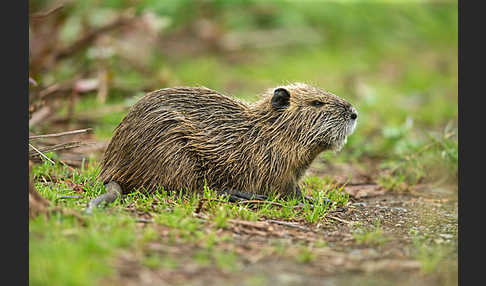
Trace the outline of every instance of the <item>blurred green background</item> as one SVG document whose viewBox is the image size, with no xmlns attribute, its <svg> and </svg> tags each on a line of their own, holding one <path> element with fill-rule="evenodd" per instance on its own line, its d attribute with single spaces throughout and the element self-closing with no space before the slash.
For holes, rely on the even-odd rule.
<svg viewBox="0 0 486 286">
<path fill-rule="evenodd" d="M 30 75 L 39 85 L 30 87 L 33 95 L 49 86 L 75 79 L 98 79 L 107 90 L 100 96 L 100 88 L 80 93 L 76 105 L 70 107 L 69 100 L 61 101 L 56 112 L 62 116 L 73 110 L 74 114 L 62 129 L 69 130 L 75 127 L 93 127 L 98 140 L 109 140 L 113 130 L 137 98 L 151 90 L 176 86 L 204 86 L 247 101 L 255 101 L 264 90 L 288 82 L 306 82 L 330 91 L 352 103 L 359 112 L 358 127 L 341 153 L 322 153 L 322 158 L 330 162 L 343 162 L 360 166 L 376 166 L 378 180 L 387 188 L 400 188 L 405 182 L 408 186 L 429 181 L 444 181 L 453 186 L 457 184 L 457 107 L 458 11 L 457 2 L 451 1 L 261 1 L 241 0 L 175 1 L 86 0 L 62 2 L 63 7 L 44 17 L 30 18 Z M 48 11 L 60 3 L 53 1 L 30 1 L 30 14 Z M 46 133 L 55 128 L 48 120 L 29 129 L 36 134 Z M 129 23 L 102 30 L 109 24 L 125 17 Z M 93 119 L 87 123 L 79 118 L 89 117 Z"/>
</svg>

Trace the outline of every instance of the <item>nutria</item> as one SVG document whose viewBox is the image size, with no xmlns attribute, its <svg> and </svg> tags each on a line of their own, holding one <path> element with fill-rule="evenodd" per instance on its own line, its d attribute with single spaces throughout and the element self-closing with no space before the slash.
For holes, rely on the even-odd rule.
<svg viewBox="0 0 486 286">
<path fill-rule="evenodd" d="M 259 102 L 248 104 L 204 87 L 188 87 L 166 88 L 148 93 L 135 104 L 117 127 L 103 157 L 99 179 L 106 184 L 108 193 L 92 201 L 92 206 L 104 201 L 112 201 L 120 194 L 137 189 L 150 192 L 158 188 L 175 191 L 201 192 L 205 186 L 217 191 L 238 194 L 264 195 L 274 191 L 285 197 L 294 195 L 301 197 L 298 181 L 318 154 L 326 150 L 340 150 L 356 126 L 357 112 L 351 104 L 331 93 L 305 83 L 295 83 L 268 90 Z"/>
</svg>

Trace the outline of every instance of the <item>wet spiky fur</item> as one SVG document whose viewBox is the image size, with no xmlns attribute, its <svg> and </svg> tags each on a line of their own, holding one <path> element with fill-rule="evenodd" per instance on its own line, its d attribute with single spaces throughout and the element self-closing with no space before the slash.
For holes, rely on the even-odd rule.
<svg viewBox="0 0 486 286">
<path fill-rule="evenodd" d="M 135 104 L 116 129 L 102 161 L 100 179 L 105 183 L 112 181 L 118 182 L 126 193 L 142 187 L 149 192 L 160 186 L 167 190 L 201 191 L 206 183 L 210 189 L 243 191 L 263 195 L 272 190 L 288 196 L 294 192 L 299 179 L 317 155 L 324 150 L 339 150 L 346 141 L 346 136 L 353 132 L 356 122 L 350 119 L 350 110 L 355 110 L 349 103 L 330 93 L 306 84 L 298 83 L 283 86 L 290 94 L 290 106 L 279 109 L 272 106 L 273 89 L 267 91 L 261 100 L 253 104 L 248 104 L 203 87 L 183 87 L 162 89 L 147 94 Z M 320 107 L 312 106 L 312 102 L 317 100 L 325 103 Z"/>
</svg>

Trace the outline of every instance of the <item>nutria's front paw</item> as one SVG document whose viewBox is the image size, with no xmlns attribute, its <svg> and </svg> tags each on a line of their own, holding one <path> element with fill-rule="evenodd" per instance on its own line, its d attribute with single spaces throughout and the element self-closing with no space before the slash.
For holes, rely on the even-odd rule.
<svg viewBox="0 0 486 286">
<path fill-rule="evenodd" d="M 301 191 L 299 186 L 296 186 L 295 192 L 295 196 L 294 197 L 298 199 L 301 203 L 302 204 L 306 203 L 306 202 L 310 205 L 311 209 L 316 205 L 319 203 L 313 198 L 308 196 L 304 196 Z M 326 197 L 323 197 L 323 204 L 326 204 L 331 205 L 333 202 Z"/>
<path fill-rule="evenodd" d="M 303 203 L 306 201 L 310 203 L 311 205 L 315 203 L 315 200 L 312 198 L 308 196 L 304 196 L 301 191 L 300 187 L 298 185 L 295 187 L 294 198 L 295 199 L 296 199 Z"/>
<path fill-rule="evenodd" d="M 245 192 L 226 189 L 222 191 L 218 191 L 218 195 L 228 195 L 229 197 L 229 201 L 231 202 L 235 202 L 247 200 L 258 200 L 263 201 L 267 199 L 268 198 L 266 195 L 262 195 Z"/>
</svg>

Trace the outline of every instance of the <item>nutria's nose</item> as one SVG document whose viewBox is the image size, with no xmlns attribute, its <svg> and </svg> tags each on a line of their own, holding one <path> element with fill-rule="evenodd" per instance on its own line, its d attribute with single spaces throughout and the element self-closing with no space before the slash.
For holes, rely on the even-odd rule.
<svg viewBox="0 0 486 286">
<path fill-rule="evenodd" d="M 357 114 L 353 112 L 351 115 L 351 119 L 355 120 L 357 118 Z"/>
</svg>

